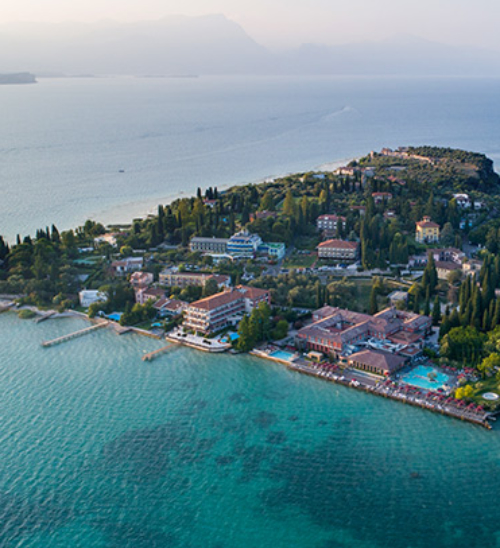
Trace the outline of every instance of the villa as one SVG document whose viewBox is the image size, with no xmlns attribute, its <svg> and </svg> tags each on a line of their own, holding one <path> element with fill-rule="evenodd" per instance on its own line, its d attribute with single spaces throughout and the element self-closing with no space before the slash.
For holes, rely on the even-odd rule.
<svg viewBox="0 0 500 548">
<path fill-rule="evenodd" d="M 139 271 L 131 274 L 130 282 L 133 287 L 145 287 L 150 285 L 154 282 L 154 277 L 152 273 Z"/>
<path fill-rule="evenodd" d="M 108 299 L 108 295 L 103 292 L 95 290 L 83 290 L 79 292 L 79 299 L 81 307 L 88 308 L 92 304 L 99 302 L 104 302 Z"/>
<path fill-rule="evenodd" d="M 144 259 L 141 257 L 129 257 L 122 260 L 118 260 L 111 263 L 111 270 L 113 274 L 122 276 L 133 272 L 140 271 L 143 267 L 144 263 Z"/>
<path fill-rule="evenodd" d="M 154 303 L 165 296 L 165 290 L 160 288 L 138 288 L 135 292 L 135 297 L 136 303 L 143 305 L 150 301 Z"/>
<path fill-rule="evenodd" d="M 440 237 L 440 226 L 432 221 L 430 217 L 424 216 L 422 221 L 416 222 L 416 227 L 415 240 L 419 243 L 431 243 L 438 242 Z"/>
<path fill-rule="evenodd" d="M 392 200 L 393 195 L 389 192 L 373 192 L 372 195 L 373 201 L 374 199 L 375 204 L 378 204 Z"/>
</svg>

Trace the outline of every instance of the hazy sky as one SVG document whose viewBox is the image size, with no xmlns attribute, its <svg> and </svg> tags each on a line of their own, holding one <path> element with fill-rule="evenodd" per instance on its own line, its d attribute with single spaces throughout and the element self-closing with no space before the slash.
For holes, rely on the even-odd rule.
<svg viewBox="0 0 500 548">
<path fill-rule="evenodd" d="M 341 43 L 370 39 L 379 39 L 402 33 L 409 33 L 429 39 L 452 44 L 471 44 L 500 50 L 500 0 L 184 0 L 180 1 L 166 0 L 1 0 L 0 23 L 15 21 L 47 22 L 80 21 L 88 22 L 103 19 L 113 19 L 119 21 L 129 21 L 160 18 L 172 14 L 199 15 L 213 13 L 222 13 L 239 24 L 255 39 L 264 45 L 275 47 L 297 45 L 304 42 Z"/>
</svg>

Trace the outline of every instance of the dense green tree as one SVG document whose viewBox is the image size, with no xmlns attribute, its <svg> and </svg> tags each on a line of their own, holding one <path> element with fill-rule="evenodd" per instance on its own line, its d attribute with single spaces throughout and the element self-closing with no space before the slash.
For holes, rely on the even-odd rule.
<svg viewBox="0 0 500 548">
<path fill-rule="evenodd" d="M 439 298 L 440 297 L 436 296 L 433 304 L 432 315 L 433 326 L 438 326 L 441 320 L 441 307 L 440 303 Z"/>
</svg>

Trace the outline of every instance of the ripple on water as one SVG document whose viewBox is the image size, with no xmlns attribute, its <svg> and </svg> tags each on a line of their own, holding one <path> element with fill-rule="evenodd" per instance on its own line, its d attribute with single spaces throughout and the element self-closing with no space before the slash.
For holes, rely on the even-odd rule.
<svg viewBox="0 0 500 548">
<path fill-rule="evenodd" d="M 0 546 L 93 546 L 81 539 L 93 537 L 96 546 L 168 546 L 183 548 L 306 546 L 313 548 L 406 548 L 495 547 L 500 521 L 500 510 L 494 502 L 500 489 L 500 438 L 498 430 L 489 432 L 419 410 L 305 377 L 295 377 L 292 384 L 286 368 L 271 368 L 259 361 L 238 356 L 207 356 L 185 350 L 143 366 L 141 354 L 162 344 L 133 336 L 118 337 L 106 331 L 49 349 L 41 349 L 40 341 L 79 328 L 72 320 L 37 325 L 0 315 L 0 441 Z M 270 392 L 287 393 L 287 400 L 268 402 Z M 225 367 L 211 366 L 221 360 Z"/>
</svg>

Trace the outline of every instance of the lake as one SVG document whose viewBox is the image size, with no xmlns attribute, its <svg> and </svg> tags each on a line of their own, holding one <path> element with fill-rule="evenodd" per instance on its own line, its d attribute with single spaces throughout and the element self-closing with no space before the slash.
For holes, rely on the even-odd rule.
<svg viewBox="0 0 500 548">
<path fill-rule="evenodd" d="M 39 548 L 78 546 L 86 547 L 277 548 L 295 546 L 303 548 L 434 548 L 499 546 L 500 510 L 495 500 L 500 488 L 500 436 L 497 427 L 492 431 L 289 371 L 283 366 L 248 356 L 211 355 L 180 347 L 147 364 L 140 357 L 163 343 L 131 334 L 120 336 L 105 329 L 51 348 L 42 348 L 40 342 L 81 328 L 88 323 L 79 319 L 50 320 L 40 324 L 19 320 L 13 312 L 0 315 L 0 463 L 0 546 Z"/>
<path fill-rule="evenodd" d="M 198 78 L 105 78 L 41 79 L 36 86 L 0 86 L 0 232 L 12 242 L 17 233 L 27 234 L 54 223 L 61 229 L 73 227 L 90 218 L 103 222 L 128 222 L 135 216 L 141 216 L 179 195 L 192 195 L 196 189 L 260 181 L 269 177 L 316 168 L 327 163 L 338 164 L 385 146 L 428 144 L 457 147 L 485 153 L 498 162 L 500 158 L 500 79 L 336 77 L 202 77 Z"/>
</svg>

